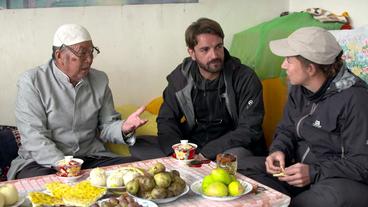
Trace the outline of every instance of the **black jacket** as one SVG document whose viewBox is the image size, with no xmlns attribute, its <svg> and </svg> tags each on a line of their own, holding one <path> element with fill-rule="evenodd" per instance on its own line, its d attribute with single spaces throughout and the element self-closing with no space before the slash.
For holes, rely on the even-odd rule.
<svg viewBox="0 0 368 207">
<path fill-rule="evenodd" d="M 217 154 L 231 148 L 242 146 L 252 151 L 256 154 L 261 155 L 266 152 L 265 142 L 263 137 L 262 124 L 264 113 L 261 82 L 253 71 L 249 68 L 241 64 L 239 60 L 230 56 L 225 49 L 225 55 L 224 66 L 220 76 L 223 80 L 224 84 L 224 91 L 220 95 L 224 100 L 224 107 L 226 108 L 232 123 L 225 133 L 218 137 L 210 137 L 200 143 L 195 143 L 200 145 L 199 151 L 209 158 L 213 159 Z M 197 106 L 193 104 L 194 95 L 193 91 L 198 90 L 193 75 L 193 70 L 198 70 L 197 63 L 190 58 L 186 58 L 167 78 L 168 84 L 163 93 L 164 102 L 161 107 L 157 120 L 158 126 L 158 140 L 161 147 L 165 154 L 170 155 L 173 151 L 171 145 L 178 143 L 182 139 L 187 139 L 190 141 L 195 141 L 191 137 L 195 136 L 197 124 L 195 111 Z"/>
<path fill-rule="evenodd" d="M 294 161 L 309 164 L 311 181 L 313 183 L 329 178 L 345 178 L 365 183 L 368 183 L 368 91 L 366 83 L 354 75 L 344 67 L 343 67 L 336 77 L 323 86 L 325 89 L 320 95 L 313 97 L 309 94 L 305 88 L 301 86 L 292 86 L 284 112 L 283 118 L 277 129 L 270 151 L 281 151 L 285 153 L 287 163 Z"/>
</svg>

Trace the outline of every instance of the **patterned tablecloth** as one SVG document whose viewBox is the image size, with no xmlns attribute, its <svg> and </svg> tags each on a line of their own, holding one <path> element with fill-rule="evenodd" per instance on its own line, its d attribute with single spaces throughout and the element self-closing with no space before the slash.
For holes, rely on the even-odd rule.
<svg viewBox="0 0 368 207">
<path fill-rule="evenodd" d="M 290 197 L 261 184 L 238 173 L 237 178 L 248 182 L 253 185 L 262 186 L 265 190 L 259 192 L 255 194 L 253 192 L 245 195 L 235 200 L 229 201 L 214 201 L 203 198 L 191 191 L 187 194 L 173 202 L 159 205 L 164 207 L 169 206 L 182 207 L 202 207 L 206 206 L 217 207 L 253 207 L 286 206 L 290 203 Z M 189 167 L 182 162 L 170 157 L 162 158 L 137 162 L 111 166 L 104 168 L 108 170 L 113 169 L 123 166 L 133 166 L 146 169 L 158 162 L 162 162 L 166 167 L 169 170 L 175 169 L 179 171 L 182 178 L 186 181 L 189 186 L 194 182 L 203 178 L 204 176 L 209 174 L 211 170 L 215 167 L 215 163 L 205 164 L 198 168 Z M 45 189 L 44 184 L 54 181 L 59 181 L 59 178 L 55 175 L 44 176 L 8 181 L 8 182 L 14 184 L 19 192 L 23 196 L 32 191 L 41 191 Z M 88 175 L 88 170 L 86 170 L 83 177 L 79 180 L 87 179 Z"/>
</svg>

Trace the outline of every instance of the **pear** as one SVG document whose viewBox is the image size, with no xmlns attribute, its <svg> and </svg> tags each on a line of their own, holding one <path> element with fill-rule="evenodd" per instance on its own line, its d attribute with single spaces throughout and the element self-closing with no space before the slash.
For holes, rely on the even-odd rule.
<svg viewBox="0 0 368 207">
<path fill-rule="evenodd" d="M 130 194 L 135 195 L 138 193 L 139 187 L 139 183 L 137 179 L 132 179 L 134 180 L 129 181 L 126 186 L 126 189 Z"/>
<path fill-rule="evenodd" d="M 165 172 L 160 172 L 162 173 L 155 174 L 154 177 L 155 182 L 158 187 L 162 188 L 166 188 L 170 185 L 172 180 L 170 174 L 171 173 Z"/>
<path fill-rule="evenodd" d="M 148 169 L 148 173 L 152 175 L 154 175 L 161 172 L 165 172 L 166 168 L 165 167 L 162 163 L 158 162 L 155 165 Z"/>
<path fill-rule="evenodd" d="M 172 196 L 177 196 L 181 194 L 184 190 L 185 186 L 182 185 L 178 182 L 174 182 L 166 189 L 171 192 L 170 194 L 174 195 Z"/>
<path fill-rule="evenodd" d="M 139 184 L 139 192 L 144 192 L 148 191 L 150 192 L 155 186 L 155 182 L 153 177 L 149 176 L 140 176 L 136 178 Z"/>
<path fill-rule="evenodd" d="M 180 177 L 180 175 L 179 171 L 175 170 L 172 170 L 169 172 L 172 179 L 174 179 L 174 177 Z"/>
<path fill-rule="evenodd" d="M 166 197 L 167 195 L 167 190 L 165 188 L 161 188 L 156 186 L 151 192 L 151 195 L 152 199 L 162 199 Z"/>
</svg>

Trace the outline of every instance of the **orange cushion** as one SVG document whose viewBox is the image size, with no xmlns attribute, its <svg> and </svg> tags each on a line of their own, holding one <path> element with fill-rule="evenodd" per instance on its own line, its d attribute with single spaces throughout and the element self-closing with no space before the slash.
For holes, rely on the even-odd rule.
<svg viewBox="0 0 368 207">
<path fill-rule="evenodd" d="M 150 101 L 146 106 L 146 111 L 151 112 L 149 113 L 155 114 L 157 115 L 159 111 L 160 107 L 163 102 L 163 100 L 162 96 L 160 96 Z"/>
<path fill-rule="evenodd" d="M 272 142 L 273 137 L 276 128 L 278 124 L 282 117 L 283 113 L 284 106 L 286 102 L 288 93 L 287 85 L 284 81 L 279 78 L 268 79 L 262 80 L 263 90 L 263 97 L 264 101 L 265 113 L 263 124 L 263 128 L 266 141 L 268 147 Z"/>
</svg>

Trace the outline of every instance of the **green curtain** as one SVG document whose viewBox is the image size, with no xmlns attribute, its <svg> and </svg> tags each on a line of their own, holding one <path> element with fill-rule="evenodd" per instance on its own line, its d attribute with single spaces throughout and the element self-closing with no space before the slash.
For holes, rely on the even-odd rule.
<svg viewBox="0 0 368 207">
<path fill-rule="evenodd" d="M 313 18 L 311 14 L 300 12 L 295 13 L 292 13 L 286 16 L 279 17 L 267 22 L 262 23 L 258 25 L 235 34 L 230 49 L 231 55 L 239 58 L 243 64 L 247 65 L 252 68 L 256 72 L 260 79 L 266 79 L 278 77 L 284 77 L 285 73 L 281 69 L 281 64 L 284 58 L 272 54 L 269 48 L 269 41 L 278 39 L 285 38 L 298 28 L 310 26 L 317 26 L 332 30 L 340 29 L 343 23 L 323 23 Z"/>
</svg>

